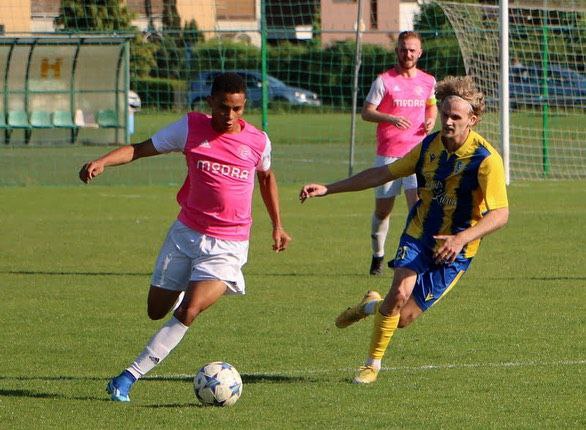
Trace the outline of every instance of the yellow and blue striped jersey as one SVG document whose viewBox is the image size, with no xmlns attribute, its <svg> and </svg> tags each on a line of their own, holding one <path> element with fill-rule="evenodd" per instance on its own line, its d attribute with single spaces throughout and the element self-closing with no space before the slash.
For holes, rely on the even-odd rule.
<svg viewBox="0 0 586 430">
<path fill-rule="evenodd" d="M 429 135 L 404 157 L 387 166 L 393 177 L 401 177 L 416 173 L 420 199 L 410 212 L 406 224 L 404 233 L 435 249 L 436 245 L 435 235 L 453 235 L 476 224 L 486 211 L 501 208 L 508 207 L 503 161 L 497 151 L 478 133 L 471 131 L 464 144 L 453 153 L 449 152 L 444 146 L 439 132 Z M 471 257 L 476 254 L 480 241 L 479 239 L 467 244 L 463 250 L 465 257 Z"/>
</svg>

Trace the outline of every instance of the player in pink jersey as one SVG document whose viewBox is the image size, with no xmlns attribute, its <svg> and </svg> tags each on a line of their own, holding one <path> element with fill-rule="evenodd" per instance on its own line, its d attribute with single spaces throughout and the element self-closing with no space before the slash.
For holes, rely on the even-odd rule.
<svg viewBox="0 0 586 430">
<path fill-rule="evenodd" d="M 417 62 L 422 54 L 422 40 L 418 33 L 407 31 L 400 33 L 396 49 L 397 63 L 394 67 L 379 75 L 373 83 L 364 103 L 361 114 L 364 120 L 377 123 L 377 145 L 375 167 L 388 164 L 405 155 L 427 135 L 434 127 L 437 115 L 437 110 L 434 92 L 435 78 L 417 68 Z M 372 257 L 370 271 L 370 275 L 381 275 L 383 271 L 384 249 L 387 233 L 389 229 L 389 218 L 397 195 L 404 189 L 408 208 L 411 209 L 417 200 L 417 181 L 414 174 L 385 184 L 375 189 L 375 207 L 371 223 L 371 235 Z"/>
<path fill-rule="evenodd" d="M 148 317 L 154 320 L 162 319 L 174 308 L 173 316 L 151 339 L 132 364 L 119 375 L 108 382 L 107 389 L 113 401 L 129 401 L 129 391 L 134 383 L 158 364 L 177 346 L 197 316 L 213 304 L 224 294 L 245 294 L 245 284 L 241 269 L 247 259 L 254 177 L 258 179 L 261 195 L 273 225 L 273 251 L 278 252 L 285 250 L 291 239 L 282 227 L 277 182 L 270 163 L 271 144 L 267 135 L 242 119 L 246 98 L 244 81 L 237 73 L 225 73 L 215 78 L 208 101 L 212 112 L 210 116 L 195 112 L 189 113 L 180 120 L 156 133 L 152 138 L 137 144 L 124 146 L 84 165 L 79 174 L 82 181 L 87 183 L 102 173 L 106 167 L 125 164 L 140 158 L 176 151 L 182 151 L 186 157 L 188 172 L 185 181 L 177 196 L 181 209 L 177 219 L 170 228 L 155 265 L 147 302 Z"/>
</svg>

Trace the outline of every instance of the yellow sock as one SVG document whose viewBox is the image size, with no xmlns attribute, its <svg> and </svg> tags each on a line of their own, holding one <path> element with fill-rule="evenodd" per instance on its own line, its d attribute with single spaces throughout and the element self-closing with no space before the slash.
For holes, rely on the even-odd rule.
<svg viewBox="0 0 586 430">
<path fill-rule="evenodd" d="M 374 324 L 369 351 L 369 358 L 372 360 L 382 360 L 382 359 L 392 337 L 398 326 L 400 314 L 392 316 L 384 316 L 378 309 L 375 313 Z"/>
</svg>

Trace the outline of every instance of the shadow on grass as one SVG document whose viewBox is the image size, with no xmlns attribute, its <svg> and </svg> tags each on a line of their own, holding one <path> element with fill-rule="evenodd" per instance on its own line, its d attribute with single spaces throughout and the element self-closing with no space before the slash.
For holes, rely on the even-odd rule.
<svg viewBox="0 0 586 430">
<path fill-rule="evenodd" d="M 107 382 L 108 379 L 101 377 L 70 376 L 0 376 L 0 381 L 4 380 L 7 381 L 36 381 L 34 380 L 43 381 L 103 381 Z"/>
<path fill-rule="evenodd" d="M 244 384 L 267 383 L 301 383 L 316 382 L 316 379 L 304 376 L 299 376 L 285 375 L 273 373 L 267 374 L 260 373 L 250 374 L 242 373 L 241 377 Z M 193 376 L 185 375 L 179 376 L 146 376 L 140 379 L 143 381 L 148 382 L 167 381 L 179 381 L 191 383 L 193 382 Z"/>
<path fill-rule="evenodd" d="M 87 276 L 149 276 L 152 274 L 150 272 L 146 272 L 142 273 L 138 272 L 89 272 L 67 271 L 27 271 L 24 270 L 20 271 L 0 271 L 0 273 L 10 274 L 17 275 L 35 275 L 58 276 L 74 275 Z"/>
<path fill-rule="evenodd" d="M 103 401 L 108 402 L 112 401 L 106 395 L 102 395 L 101 390 L 99 396 L 92 396 L 78 397 L 65 395 L 61 393 L 53 393 L 24 389 L 0 389 L 0 398 L 5 397 L 63 400 Z M 267 383 L 276 383 L 285 384 L 317 382 L 316 378 L 311 378 L 303 376 L 295 376 L 275 374 L 242 374 L 241 376 L 244 384 Z M 74 376 L 0 376 L 0 381 L 100 381 L 105 384 L 109 378 L 98 377 Z M 140 379 L 145 383 L 150 383 L 176 381 L 193 384 L 193 376 L 185 375 L 178 376 L 146 376 Z M 197 403 L 189 402 L 187 403 L 163 404 L 144 405 L 143 407 L 158 408 L 203 407 Z"/>
<path fill-rule="evenodd" d="M 316 378 L 310 378 L 302 376 L 293 376 L 274 374 L 241 374 L 243 384 L 268 383 L 284 383 L 288 384 L 295 383 L 317 382 Z M 158 409 L 193 408 L 209 408 L 212 406 L 205 406 L 196 402 L 185 402 L 187 403 L 156 404 L 142 405 L 143 408 Z M 161 381 L 180 380 L 185 382 L 193 383 L 193 377 L 153 377 L 148 379 L 151 382 Z"/>
<path fill-rule="evenodd" d="M 317 382 L 315 378 L 304 376 L 299 376 L 283 375 L 274 373 L 268 374 L 256 373 L 254 374 L 241 374 L 242 381 L 247 384 L 262 383 L 298 383 Z M 103 381 L 105 384 L 110 378 L 86 376 L 0 376 L 0 381 Z M 177 376 L 144 376 L 141 381 L 152 383 L 162 381 L 166 382 L 173 381 L 188 382 L 193 383 L 193 376 L 187 375 L 179 375 Z M 3 395 L 0 389 L 0 396 Z"/>
<path fill-rule="evenodd" d="M 166 409 L 189 408 L 205 408 L 207 407 L 195 402 L 187 402 L 186 403 L 182 403 L 160 404 L 156 404 L 140 405 L 141 408 L 156 409 Z"/>
<path fill-rule="evenodd" d="M 0 397 L 17 397 L 40 398 L 45 398 L 50 399 L 63 398 L 63 396 L 59 394 L 51 393 L 36 392 L 31 390 L 13 389 L 0 389 Z"/>
<path fill-rule="evenodd" d="M 0 398 L 5 397 L 25 398 L 40 399 L 65 400 L 100 401 L 110 402 L 111 400 L 109 398 L 102 396 L 88 396 L 82 397 L 70 396 L 59 393 L 50 393 L 31 390 L 15 389 L 0 389 Z"/>
</svg>

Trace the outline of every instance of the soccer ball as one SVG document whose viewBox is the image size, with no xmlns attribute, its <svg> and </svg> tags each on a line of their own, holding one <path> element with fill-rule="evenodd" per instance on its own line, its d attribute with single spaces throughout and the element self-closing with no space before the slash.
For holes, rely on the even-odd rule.
<svg viewBox="0 0 586 430">
<path fill-rule="evenodd" d="M 195 395 L 202 404 L 206 406 L 232 406 L 240 398 L 242 391 L 242 382 L 241 377 L 237 370 L 231 365 L 225 362 L 212 362 L 205 365 L 199 370 L 194 379 L 194 387 Z"/>
</svg>

